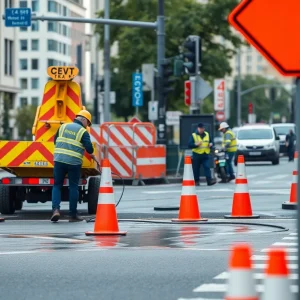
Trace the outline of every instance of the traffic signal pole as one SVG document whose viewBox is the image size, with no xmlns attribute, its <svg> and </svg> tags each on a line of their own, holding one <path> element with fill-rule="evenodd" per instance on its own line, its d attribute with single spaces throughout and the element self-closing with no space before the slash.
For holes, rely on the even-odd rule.
<svg viewBox="0 0 300 300">
<path fill-rule="evenodd" d="M 158 86 L 158 133 L 157 144 L 167 144 L 166 133 L 166 111 L 165 113 L 166 108 L 165 99 L 163 91 L 163 64 L 165 57 L 165 28 L 164 5 L 164 0 L 158 0 L 158 5 L 157 28 L 157 58 L 158 76 L 157 80 Z"/>
</svg>

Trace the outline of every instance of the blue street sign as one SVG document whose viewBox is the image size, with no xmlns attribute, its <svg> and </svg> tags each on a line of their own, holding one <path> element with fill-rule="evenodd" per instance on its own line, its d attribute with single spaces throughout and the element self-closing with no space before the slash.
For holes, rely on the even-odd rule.
<svg viewBox="0 0 300 300">
<path fill-rule="evenodd" d="M 31 9 L 29 8 L 6 8 L 5 13 L 5 26 L 8 27 L 27 27 L 31 26 Z"/>
<path fill-rule="evenodd" d="M 134 107 L 138 107 L 143 106 L 143 80 L 142 73 L 133 73 L 132 76 L 132 104 Z"/>
</svg>

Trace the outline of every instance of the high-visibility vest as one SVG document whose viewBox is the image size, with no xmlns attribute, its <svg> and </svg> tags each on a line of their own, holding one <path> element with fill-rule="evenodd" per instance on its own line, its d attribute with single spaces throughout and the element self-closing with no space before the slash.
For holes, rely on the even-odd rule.
<svg viewBox="0 0 300 300">
<path fill-rule="evenodd" d="M 80 124 L 74 123 L 64 124 L 60 127 L 58 135 L 56 142 L 54 153 L 54 161 L 60 162 L 73 165 L 81 165 L 82 163 L 84 153 L 85 149 L 81 142 L 81 138 L 86 131 Z"/>
<path fill-rule="evenodd" d="M 210 153 L 209 142 L 210 140 L 208 132 L 204 131 L 205 135 L 203 139 L 202 140 L 201 136 L 195 133 L 192 134 L 194 141 L 194 143 L 201 142 L 203 143 L 198 147 L 193 149 L 192 148 L 192 152 L 199 154 L 204 154 L 204 153 L 208 154 Z"/>
<path fill-rule="evenodd" d="M 237 150 L 237 143 L 235 135 L 231 130 L 228 130 L 224 133 L 223 138 L 223 142 L 222 146 L 225 147 L 225 145 L 229 142 L 230 142 L 229 147 L 225 150 L 228 152 L 236 152 Z M 228 134 L 230 134 L 231 137 L 230 140 L 226 140 L 225 137 Z"/>
</svg>

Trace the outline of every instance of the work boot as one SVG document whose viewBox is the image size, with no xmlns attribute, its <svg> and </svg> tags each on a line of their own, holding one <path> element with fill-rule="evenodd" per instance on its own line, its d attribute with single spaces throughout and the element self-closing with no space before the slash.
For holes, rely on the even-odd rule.
<svg viewBox="0 0 300 300">
<path fill-rule="evenodd" d="M 55 209 L 53 212 L 53 214 L 51 218 L 52 223 L 53 222 L 57 222 L 58 221 L 60 217 L 60 213 L 58 209 Z"/>
<path fill-rule="evenodd" d="M 216 180 L 214 179 L 209 179 L 208 181 L 207 179 L 207 184 L 208 186 L 212 186 L 212 185 L 216 184 Z"/>
<path fill-rule="evenodd" d="M 230 175 L 228 178 L 228 182 L 229 182 L 236 179 L 235 175 Z"/>
<path fill-rule="evenodd" d="M 77 214 L 75 215 L 70 216 L 69 221 L 70 222 L 80 222 L 84 220 L 84 219 Z"/>
</svg>

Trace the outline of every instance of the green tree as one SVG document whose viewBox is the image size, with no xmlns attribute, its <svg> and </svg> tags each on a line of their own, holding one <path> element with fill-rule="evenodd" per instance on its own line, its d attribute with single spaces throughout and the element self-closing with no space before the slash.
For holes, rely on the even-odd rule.
<svg viewBox="0 0 300 300">
<path fill-rule="evenodd" d="M 23 107 L 18 109 L 16 117 L 16 124 L 20 138 L 24 140 L 32 140 L 32 127 L 34 122 L 36 111 L 37 106 L 25 106 Z"/>
<path fill-rule="evenodd" d="M 211 81 L 215 78 L 224 76 L 231 73 L 229 59 L 234 53 L 232 49 L 225 44 L 216 41 L 216 36 L 220 36 L 225 41 L 229 41 L 234 47 L 238 47 L 241 42 L 238 36 L 231 31 L 227 19 L 228 14 L 239 1 L 237 0 L 209 0 L 207 4 L 202 4 L 195 0 L 165 0 L 166 30 L 166 57 L 173 57 L 179 54 L 179 47 L 189 35 L 201 35 L 203 52 L 201 72 L 202 76 L 207 80 Z M 143 63 L 156 63 L 156 32 L 152 30 L 141 28 L 111 26 L 110 30 L 111 36 L 111 43 L 118 41 L 119 51 L 118 57 L 114 57 L 111 62 L 112 69 L 119 70 L 112 74 L 112 89 L 116 91 L 117 97 L 117 104 L 112 107 L 117 116 L 126 117 L 133 114 L 133 109 L 131 105 L 131 75 L 136 69 L 140 69 Z M 110 17 L 114 19 L 150 21 L 155 21 L 157 13 L 157 0 L 110 0 Z M 173 94 L 168 97 L 167 105 L 167 110 L 178 110 L 186 111 L 188 110 L 184 105 L 183 88 L 187 76 L 179 78 L 175 85 L 175 90 Z M 145 118 L 147 110 L 147 103 L 150 99 L 150 95 L 146 91 L 144 107 L 140 111 Z M 103 48 L 103 43 L 104 26 L 97 26 L 96 31 L 101 35 L 100 48 Z M 104 13 L 101 10 L 98 17 L 103 17 Z"/>
<path fill-rule="evenodd" d="M 256 115 L 257 119 L 257 122 L 269 122 L 271 112 L 278 113 L 280 112 L 281 115 L 290 116 L 289 100 L 290 96 L 286 90 L 282 89 L 281 90 L 280 96 L 277 96 L 274 103 L 271 102 L 270 95 L 266 95 L 265 88 L 261 88 L 246 94 L 241 97 L 241 116 L 243 124 L 248 122 L 248 107 L 249 103 L 253 104 L 253 111 Z M 280 85 L 280 83 L 276 81 L 267 79 L 261 76 L 253 76 L 247 75 L 242 79 L 241 84 L 241 90 L 244 91 L 250 88 L 261 85 L 266 84 L 276 84 Z M 237 113 L 236 86 L 230 92 L 230 98 L 231 116 L 229 121 L 232 126 L 236 126 Z"/>
</svg>

